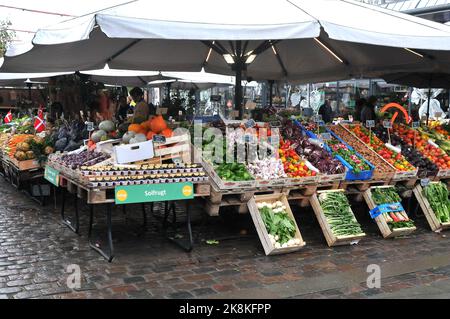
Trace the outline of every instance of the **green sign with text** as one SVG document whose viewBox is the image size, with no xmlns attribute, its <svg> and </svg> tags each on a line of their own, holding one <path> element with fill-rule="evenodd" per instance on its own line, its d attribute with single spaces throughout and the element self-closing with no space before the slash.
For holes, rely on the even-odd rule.
<svg viewBox="0 0 450 319">
<path fill-rule="evenodd" d="M 47 166 L 45 168 L 44 174 L 44 178 L 52 184 L 58 187 L 59 185 L 59 171 L 58 171 L 51 167 Z"/>
<path fill-rule="evenodd" d="M 137 185 L 119 186 L 115 187 L 115 204 L 126 204 L 150 202 L 180 200 L 190 199 L 194 198 L 194 188 L 192 183 L 188 182 L 182 183 L 169 183 L 153 184 Z"/>
</svg>

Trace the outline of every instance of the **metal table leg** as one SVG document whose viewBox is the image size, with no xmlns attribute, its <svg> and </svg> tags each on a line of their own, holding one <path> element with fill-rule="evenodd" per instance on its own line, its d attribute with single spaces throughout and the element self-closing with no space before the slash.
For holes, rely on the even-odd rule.
<svg viewBox="0 0 450 319">
<path fill-rule="evenodd" d="M 98 253 L 102 256 L 109 262 L 113 261 L 114 256 L 114 252 L 112 236 L 112 208 L 109 202 L 106 206 L 107 228 L 107 232 L 108 250 L 110 251 L 105 252 L 101 247 L 99 243 L 92 243 L 92 236 L 93 218 L 94 212 L 92 204 L 90 210 L 90 215 L 89 236 L 88 234 L 89 242 L 89 246 Z"/>
<path fill-rule="evenodd" d="M 147 219 L 146 208 L 145 203 L 142 203 L 142 207 L 143 219 L 143 227 L 144 231 L 146 230 L 147 226 Z"/>
<path fill-rule="evenodd" d="M 79 235 L 79 218 L 78 205 L 78 201 L 77 194 L 74 194 L 74 198 L 75 218 L 75 225 L 73 225 L 72 221 L 65 217 L 65 207 L 66 193 L 66 189 L 62 187 L 62 198 L 61 211 L 61 215 L 62 223 L 65 225 L 74 232 Z"/>
<path fill-rule="evenodd" d="M 188 234 L 188 241 L 180 239 L 182 238 L 171 237 L 166 235 L 167 238 L 171 241 L 179 246 L 184 250 L 188 252 L 192 251 L 194 244 L 191 223 L 190 208 L 190 204 L 189 200 L 185 200 L 186 218 L 186 226 Z M 176 215 L 175 204 L 171 202 L 171 208 L 167 209 L 165 214 L 164 223 L 166 223 L 169 212 L 172 210 L 174 215 Z M 172 224 L 175 230 L 176 228 L 176 224 Z M 173 220 L 177 220 L 175 216 Z M 164 229 L 167 230 L 167 227 Z"/>
</svg>

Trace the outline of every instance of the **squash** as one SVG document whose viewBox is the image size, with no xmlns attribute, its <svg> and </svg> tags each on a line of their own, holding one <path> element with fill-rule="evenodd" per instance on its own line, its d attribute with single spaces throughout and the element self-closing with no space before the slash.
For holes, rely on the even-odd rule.
<svg viewBox="0 0 450 319">
<path fill-rule="evenodd" d="M 173 131 L 169 128 L 164 129 L 161 133 L 161 135 L 165 136 L 167 138 L 172 137 L 173 133 Z"/>
<path fill-rule="evenodd" d="M 150 127 L 152 131 L 158 134 L 162 131 L 167 128 L 167 124 L 163 118 L 162 115 L 157 115 L 159 116 L 154 117 L 151 121 Z"/>
<path fill-rule="evenodd" d="M 146 142 L 147 140 L 147 139 L 145 135 L 146 134 L 138 134 L 134 137 L 136 141 L 141 142 Z"/>
<path fill-rule="evenodd" d="M 150 119 L 146 121 L 141 123 L 141 126 L 147 130 L 150 130 L 151 128 L 151 121 Z"/>
<path fill-rule="evenodd" d="M 157 134 L 151 131 L 149 131 L 146 136 L 147 138 L 147 140 L 152 140 L 154 135 L 155 135 Z"/>
<path fill-rule="evenodd" d="M 107 136 L 107 134 L 106 132 L 102 130 L 99 130 L 92 133 L 91 138 L 95 143 L 97 143 L 101 141 L 102 139 L 102 137 Z"/>
<path fill-rule="evenodd" d="M 143 127 L 139 124 L 130 124 L 128 128 L 128 131 L 134 132 L 134 133 L 138 134 L 140 130 L 142 130 Z"/>
<path fill-rule="evenodd" d="M 14 156 L 18 161 L 22 161 L 26 160 L 26 153 L 22 151 L 17 151 L 14 155 Z"/>
<path fill-rule="evenodd" d="M 131 131 L 129 131 L 123 135 L 122 140 L 125 144 L 131 143 L 130 142 L 130 140 L 136 135 L 135 132 Z"/>
<path fill-rule="evenodd" d="M 99 129 L 104 131 L 107 132 L 111 132 L 116 130 L 116 126 L 115 126 L 114 122 L 113 122 L 109 120 L 105 120 L 105 121 L 100 122 L 99 127 Z"/>
</svg>

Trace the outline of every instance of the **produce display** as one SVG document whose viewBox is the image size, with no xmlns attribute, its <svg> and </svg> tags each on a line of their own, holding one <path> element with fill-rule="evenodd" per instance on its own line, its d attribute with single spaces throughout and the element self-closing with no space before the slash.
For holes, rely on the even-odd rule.
<svg viewBox="0 0 450 319">
<path fill-rule="evenodd" d="M 333 156 L 339 155 L 352 167 L 352 171 L 354 174 L 358 174 L 364 171 L 369 171 L 372 169 L 366 161 L 356 153 L 353 149 L 349 149 L 345 144 L 338 141 L 337 139 L 333 138 L 332 140 L 327 142 L 327 145 L 331 148 Z"/>
<path fill-rule="evenodd" d="M 450 222 L 450 205 L 449 194 L 447 186 L 441 182 L 437 183 L 432 183 L 423 188 L 423 194 L 428 201 L 433 211 L 440 223 Z"/>
<path fill-rule="evenodd" d="M 319 195 L 318 198 L 320 205 L 334 235 L 337 236 L 345 236 L 362 234 L 363 232 L 351 209 L 347 198 L 343 192 L 324 192 Z"/>
<path fill-rule="evenodd" d="M 293 144 L 289 141 L 280 141 L 279 155 L 283 165 L 285 173 L 292 178 L 299 178 L 312 176 L 316 176 L 316 171 L 310 169 L 304 160 L 300 158 L 300 156 L 295 152 L 294 148 L 296 144 Z"/>
<path fill-rule="evenodd" d="M 97 164 L 102 162 L 110 158 L 110 155 L 105 153 L 99 152 L 92 150 L 83 150 L 82 152 L 70 154 L 64 154 L 59 157 L 53 157 L 52 160 L 58 163 L 71 169 L 77 169 L 83 166 L 89 166 Z"/>
<path fill-rule="evenodd" d="M 429 143 L 426 135 L 416 133 L 415 142 L 414 141 L 414 131 L 413 129 L 403 125 L 395 124 L 393 128 L 394 133 L 404 140 L 408 145 L 413 146 L 424 156 L 437 165 L 439 169 L 446 170 L 450 169 L 450 157 L 441 149 Z"/>
<path fill-rule="evenodd" d="M 34 133 L 34 129 L 31 117 L 27 115 L 18 118 L 14 118 L 10 123 L 0 125 L 0 134 L 3 133 L 11 133 L 13 132 L 17 134 L 30 134 Z"/>
<path fill-rule="evenodd" d="M 393 168 L 389 164 L 383 160 L 384 159 L 374 151 L 366 146 L 366 144 L 362 142 L 357 139 L 349 132 L 340 125 L 334 125 L 329 127 L 331 131 L 332 131 L 336 134 L 349 145 L 353 148 L 375 167 L 375 172 L 382 174 L 387 173 L 394 172 Z"/>
<path fill-rule="evenodd" d="M 296 154 L 306 159 L 323 174 L 333 175 L 334 174 L 340 174 L 345 172 L 345 168 L 339 160 L 335 159 L 322 147 L 312 142 L 308 137 L 304 136 L 300 127 L 292 121 L 289 120 L 284 122 L 282 133 L 283 138 L 289 142 L 289 147 L 295 150 Z M 283 147 L 279 148 L 283 150 Z"/>
<path fill-rule="evenodd" d="M 397 153 L 386 146 L 384 142 L 379 139 L 375 134 L 370 134 L 369 130 L 361 125 L 346 125 L 345 127 L 355 134 L 356 136 L 373 149 L 382 157 L 399 171 L 411 171 L 416 170 L 405 158 L 401 153 Z"/>
<path fill-rule="evenodd" d="M 249 173 L 255 177 L 255 178 L 263 180 L 267 180 L 283 178 L 287 177 L 287 174 L 285 173 L 283 164 L 281 160 L 273 157 L 269 157 L 261 160 L 257 160 L 253 163 L 249 163 L 247 166 Z"/>
<path fill-rule="evenodd" d="M 52 132 L 51 136 L 52 142 L 55 147 L 55 151 L 64 152 L 68 152 L 73 151 L 79 148 L 83 145 L 83 140 L 89 138 L 89 133 L 86 128 L 85 122 L 77 121 L 72 121 L 70 124 L 66 121 L 59 121 L 56 125 L 57 128 Z"/>
<path fill-rule="evenodd" d="M 227 181 L 243 181 L 251 180 L 255 179 L 251 176 L 246 167 L 245 164 L 239 163 L 223 163 L 214 167 L 214 168 L 216 172 L 222 180 Z"/>
<path fill-rule="evenodd" d="M 129 125 L 127 129 L 129 131 L 123 135 L 122 139 L 125 144 L 132 144 L 142 142 L 144 142 L 148 140 L 152 140 L 154 135 L 162 135 L 167 138 L 172 137 L 173 132 L 168 126 L 162 115 L 157 115 L 139 124 L 134 123 Z"/>
<path fill-rule="evenodd" d="M 376 205 L 388 204 L 401 203 L 401 198 L 397 193 L 394 187 L 373 188 L 372 192 L 372 199 Z M 413 221 L 409 219 L 409 218 L 405 211 L 396 212 L 384 213 L 380 216 L 385 219 L 388 225 L 391 230 L 402 228 L 413 227 L 414 225 Z"/>
<path fill-rule="evenodd" d="M 272 203 L 262 202 L 256 204 L 260 213 L 261 213 L 262 219 L 269 235 L 271 242 L 275 248 L 282 248 L 300 245 L 302 240 L 295 238 L 296 232 L 295 222 L 290 217 L 286 211 L 286 208 L 280 200 Z"/>
<path fill-rule="evenodd" d="M 417 150 L 412 146 L 407 143 L 395 133 L 390 134 L 391 139 L 391 143 L 396 146 L 400 146 L 402 154 L 414 167 L 418 168 L 418 176 L 426 176 L 435 175 L 439 169 L 436 164 L 435 164 L 425 157 Z M 377 135 L 383 142 L 388 143 L 389 139 L 386 129 L 381 126 L 376 126 L 378 127 L 373 128 L 373 133 Z"/>
<path fill-rule="evenodd" d="M 450 132 L 445 129 L 443 125 L 437 124 L 439 125 L 433 125 L 429 127 L 420 127 L 417 129 L 419 133 L 431 139 L 443 150 L 448 154 L 450 153 Z M 448 128 L 448 124 L 447 126 L 444 126 Z"/>
</svg>

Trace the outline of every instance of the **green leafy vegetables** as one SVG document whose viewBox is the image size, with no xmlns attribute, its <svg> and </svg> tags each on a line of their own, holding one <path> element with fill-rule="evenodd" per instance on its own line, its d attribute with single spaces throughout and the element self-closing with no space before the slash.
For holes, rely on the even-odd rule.
<svg viewBox="0 0 450 319">
<path fill-rule="evenodd" d="M 215 167 L 215 170 L 221 179 L 225 181 L 242 181 L 253 180 L 253 178 L 248 171 L 245 165 L 241 163 L 223 163 Z"/>
<path fill-rule="evenodd" d="M 363 233 L 363 232 L 352 211 L 351 210 L 349 203 L 344 193 L 340 192 L 331 192 L 327 193 L 323 193 L 319 195 L 319 202 L 323 210 L 325 216 L 329 224 L 332 231 L 335 236 L 339 236 L 354 235 Z"/>
<path fill-rule="evenodd" d="M 448 198 L 449 194 L 447 186 L 440 182 L 438 183 L 432 183 L 425 187 L 423 191 L 424 196 L 426 197 L 432 209 L 438 220 L 442 223 L 450 221 L 450 202 Z"/>
<path fill-rule="evenodd" d="M 372 199 L 376 205 L 388 204 L 392 204 L 401 202 L 401 198 L 396 191 L 395 187 L 382 187 L 380 188 L 374 188 L 372 191 Z M 405 228 L 414 227 L 414 223 L 408 216 L 404 210 L 399 212 L 395 212 L 383 213 L 382 216 L 386 221 L 391 230 L 401 228 Z"/>
</svg>

